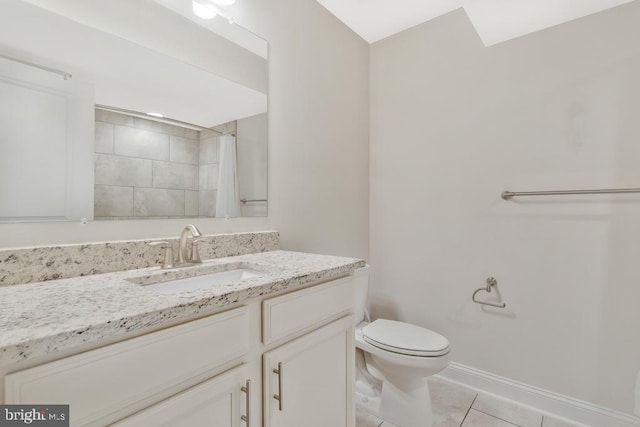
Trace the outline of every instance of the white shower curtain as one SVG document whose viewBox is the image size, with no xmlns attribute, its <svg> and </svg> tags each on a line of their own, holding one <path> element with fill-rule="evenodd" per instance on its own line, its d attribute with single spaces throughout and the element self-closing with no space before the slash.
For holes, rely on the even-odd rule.
<svg viewBox="0 0 640 427">
<path fill-rule="evenodd" d="M 239 196 L 236 147 L 236 138 L 231 134 L 220 136 L 219 143 L 219 169 L 217 190 L 216 203 L 216 217 L 237 217 L 241 216 L 241 210 Z"/>
</svg>

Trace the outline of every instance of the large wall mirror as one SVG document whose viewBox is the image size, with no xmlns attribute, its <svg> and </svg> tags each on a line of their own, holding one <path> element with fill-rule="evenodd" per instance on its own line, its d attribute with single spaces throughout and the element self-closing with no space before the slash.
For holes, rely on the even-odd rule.
<svg viewBox="0 0 640 427">
<path fill-rule="evenodd" d="M 205 21 L 192 15 L 191 0 L 0 0 L 0 222 L 97 220 L 204 217 L 267 216 L 267 41 L 224 19 Z"/>
</svg>

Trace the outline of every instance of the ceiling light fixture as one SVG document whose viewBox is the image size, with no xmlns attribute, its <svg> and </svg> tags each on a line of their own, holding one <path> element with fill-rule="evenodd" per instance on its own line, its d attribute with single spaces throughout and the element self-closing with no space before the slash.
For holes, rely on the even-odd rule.
<svg viewBox="0 0 640 427">
<path fill-rule="evenodd" d="M 230 25 L 234 23 L 234 19 L 228 15 L 224 14 L 216 7 L 210 2 L 212 2 L 222 7 L 230 6 L 234 4 L 236 0 L 192 0 L 193 12 L 200 18 L 209 20 L 214 18 L 219 15 L 226 19 Z"/>
<path fill-rule="evenodd" d="M 213 19 L 218 13 L 217 9 L 211 5 L 202 3 L 197 0 L 193 0 L 192 3 L 193 12 L 199 17 L 203 19 Z"/>
<path fill-rule="evenodd" d="M 160 113 L 148 112 L 149 113 L 145 113 L 149 116 L 158 118 L 162 118 L 165 117 L 161 114 Z"/>
</svg>

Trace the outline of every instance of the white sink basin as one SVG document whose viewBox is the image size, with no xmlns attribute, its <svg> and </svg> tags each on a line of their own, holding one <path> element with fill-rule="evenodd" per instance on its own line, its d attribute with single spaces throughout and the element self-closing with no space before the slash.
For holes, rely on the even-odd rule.
<svg viewBox="0 0 640 427">
<path fill-rule="evenodd" d="M 145 288 L 150 289 L 162 293 L 175 293 L 203 289 L 211 288 L 258 277 L 265 275 L 265 273 L 245 268 L 240 268 L 231 270 L 216 272 L 178 279 L 158 282 L 156 283 L 144 284 Z"/>
</svg>

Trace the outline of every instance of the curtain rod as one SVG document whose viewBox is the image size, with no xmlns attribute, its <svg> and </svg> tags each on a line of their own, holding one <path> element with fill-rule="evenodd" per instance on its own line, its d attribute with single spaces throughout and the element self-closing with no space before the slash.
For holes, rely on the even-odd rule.
<svg viewBox="0 0 640 427">
<path fill-rule="evenodd" d="M 141 112 L 117 107 L 113 107 L 99 104 L 96 104 L 95 108 L 102 110 L 125 114 L 158 122 L 176 125 L 176 126 L 185 127 L 195 130 L 202 131 L 208 130 L 216 133 L 220 135 L 226 135 L 222 132 L 211 128 L 206 128 L 202 126 L 174 119 L 164 117 L 162 118 L 156 118 L 145 113 Z M 228 133 L 235 137 L 236 133 Z"/>
</svg>

